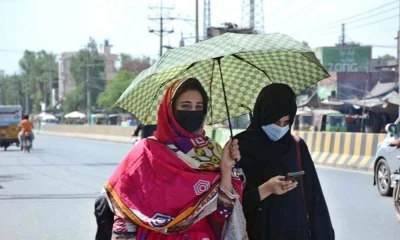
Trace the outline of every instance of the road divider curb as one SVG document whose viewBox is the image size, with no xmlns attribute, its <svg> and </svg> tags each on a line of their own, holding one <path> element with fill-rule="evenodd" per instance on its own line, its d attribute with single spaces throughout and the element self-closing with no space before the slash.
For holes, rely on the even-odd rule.
<svg viewBox="0 0 400 240">
<path fill-rule="evenodd" d="M 376 150 L 379 142 L 382 142 L 386 135 L 384 134 L 358 133 L 316 132 L 293 132 L 293 135 L 297 135 L 306 142 L 313 159 L 316 165 L 355 170 L 366 171 L 370 172 L 373 171 Z M 219 129 L 217 130 L 210 130 L 206 131 L 208 136 L 213 138 L 223 146 L 229 140 L 230 134 L 229 129 Z M 234 129 L 234 135 L 239 133 L 244 130 Z"/>
<path fill-rule="evenodd" d="M 70 137 L 86 139 L 102 141 L 107 141 L 123 143 L 133 143 L 134 139 L 131 135 L 136 128 L 134 127 L 109 126 L 107 125 L 96 125 L 92 126 L 86 125 L 64 125 L 61 124 L 57 125 L 45 125 L 40 128 L 38 132 L 40 134 L 66 137 Z"/>
<path fill-rule="evenodd" d="M 85 139 L 91 140 L 106 141 L 121 143 L 133 143 L 133 138 L 129 137 L 112 136 L 106 135 L 90 134 L 68 133 L 56 132 L 46 131 L 42 131 L 38 134 L 41 135 L 46 135 L 63 137 L 67 137 Z"/>
<path fill-rule="evenodd" d="M 374 166 L 375 155 L 378 143 L 383 141 L 385 134 L 359 133 L 315 132 L 293 132 L 294 135 L 297 135 L 306 142 L 313 159 L 316 165 L 371 172 Z M 133 139 L 131 135 L 135 128 L 133 127 L 105 126 L 70 125 L 53 125 L 49 126 L 43 126 L 39 134 L 53 135 L 67 137 L 71 137 L 95 140 L 116 142 L 123 143 L 133 143 Z M 224 146 L 230 137 L 230 133 L 229 129 L 206 129 L 206 135 L 214 139 L 220 144 Z M 243 131 L 243 129 L 234 129 L 233 134 L 235 135 Z"/>
</svg>

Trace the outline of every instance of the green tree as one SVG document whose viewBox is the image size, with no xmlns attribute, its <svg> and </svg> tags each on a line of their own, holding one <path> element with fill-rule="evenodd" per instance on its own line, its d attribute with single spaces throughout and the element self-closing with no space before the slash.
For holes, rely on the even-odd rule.
<svg viewBox="0 0 400 240">
<path fill-rule="evenodd" d="M 137 74 L 146 69 L 150 67 L 153 63 L 153 60 L 152 62 L 151 58 L 145 56 L 141 58 L 133 58 L 128 54 L 121 53 L 120 57 L 121 65 L 120 70 L 128 71 L 132 72 L 137 73 Z"/>
<path fill-rule="evenodd" d="M 132 72 L 126 71 L 119 71 L 116 76 L 116 77 L 113 81 L 104 92 L 100 94 L 98 99 L 97 102 L 98 105 L 107 109 L 113 109 L 114 105 L 125 90 L 130 85 L 132 81 L 136 76 L 136 74 Z"/>
<path fill-rule="evenodd" d="M 58 65 L 56 61 L 56 56 L 43 50 L 36 53 L 32 51 L 26 50 L 22 58 L 20 59 L 19 64 L 22 72 L 20 78 L 20 85 L 22 85 L 24 90 L 22 91 L 23 95 L 26 88 L 28 92 L 29 104 L 29 110 L 36 113 L 40 112 L 40 102 L 45 102 L 47 107 L 51 105 L 52 89 L 54 88 L 58 88 Z M 25 99 L 25 95 L 20 97 L 23 97 L 21 98 Z M 22 105 L 24 106 L 25 100 L 24 100 Z"/>
<path fill-rule="evenodd" d="M 96 41 L 91 38 L 86 48 L 80 50 L 77 55 L 73 56 L 71 59 L 70 70 L 72 77 L 75 81 L 76 89 L 66 95 L 66 98 L 63 105 L 63 111 L 68 112 L 77 110 L 82 111 L 87 110 L 87 90 L 90 89 L 91 101 L 93 107 L 100 93 L 104 91 L 106 86 L 106 80 L 104 76 L 105 64 L 104 55 L 99 54 Z"/>
<path fill-rule="evenodd" d="M 382 56 L 377 57 L 380 59 L 385 60 L 396 60 L 396 57 L 393 56 L 389 54 L 386 54 Z"/>
<path fill-rule="evenodd" d="M 310 47 L 308 42 L 306 41 L 302 41 L 302 44 L 306 46 L 306 47 Z"/>
<path fill-rule="evenodd" d="M 121 65 L 121 67 L 125 66 L 127 63 L 133 60 L 132 56 L 129 54 L 121 53 L 120 56 L 120 60 L 119 58 Z"/>
<path fill-rule="evenodd" d="M 21 86 L 19 75 L 6 75 L 4 71 L 0 71 L 0 103 L 3 105 L 17 105 L 21 104 L 21 100 L 20 93 L 22 91 Z"/>
<path fill-rule="evenodd" d="M 64 101 L 63 105 L 63 109 L 66 113 L 74 111 L 81 111 L 85 109 L 86 109 L 85 95 L 81 94 L 81 93 L 85 91 L 85 86 L 82 84 L 78 85 L 75 90 L 71 92 L 66 94 L 66 101 Z"/>
<path fill-rule="evenodd" d="M 25 97 L 28 90 L 28 97 L 30 93 L 30 89 L 27 88 L 27 76 L 22 74 L 7 75 L 4 71 L 0 71 L 0 105 L 21 105 L 24 109 L 24 111 L 28 113 L 27 111 Z M 28 109 L 29 113 L 31 112 L 31 108 Z"/>
</svg>

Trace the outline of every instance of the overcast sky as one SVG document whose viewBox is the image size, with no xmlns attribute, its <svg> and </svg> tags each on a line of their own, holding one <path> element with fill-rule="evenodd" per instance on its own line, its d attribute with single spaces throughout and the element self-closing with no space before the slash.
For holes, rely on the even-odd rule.
<svg viewBox="0 0 400 240">
<path fill-rule="evenodd" d="M 4 70 L 9 74 L 19 70 L 18 62 L 26 48 L 35 51 L 44 50 L 59 54 L 66 51 L 77 51 L 88 42 L 89 36 L 93 37 L 98 43 L 102 43 L 107 38 L 113 46 L 112 53 L 128 53 L 134 56 L 141 56 L 145 55 L 157 59 L 159 50 L 159 38 L 154 34 L 148 32 L 148 28 L 159 29 L 159 23 L 148 19 L 148 17 L 157 17 L 157 12 L 148 8 L 152 6 L 160 5 L 160 1 L 149 0 L 0 0 L 0 69 Z M 300 41 L 306 41 L 310 43 L 311 47 L 330 46 L 338 42 L 338 37 L 341 33 L 341 23 L 346 22 L 346 34 L 347 40 L 358 42 L 365 45 L 380 46 L 373 48 L 373 57 L 387 53 L 396 56 L 396 32 L 399 27 L 399 1 L 386 0 L 269 0 L 263 2 L 265 32 L 279 32 L 287 34 Z M 223 22 L 233 22 L 241 25 L 242 0 L 211 0 L 212 26 L 219 26 Z M 186 37 L 194 36 L 195 27 L 193 21 L 188 22 L 175 20 L 166 23 L 165 28 L 170 29 L 174 28 L 175 33 L 165 37 L 164 45 L 178 46 L 182 34 Z M 171 16 L 194 19 L 195 13 L 195 0 L 181 0 L 169 1 L 165 0 L 162 5 L 176 7 L 168 13 Z M 200 34 L 203 34 L 203 1 L 199 0 L 200 4 Z M 187 44 L 193 43 L 192 39 L 186 39 Z"/>
</svg>

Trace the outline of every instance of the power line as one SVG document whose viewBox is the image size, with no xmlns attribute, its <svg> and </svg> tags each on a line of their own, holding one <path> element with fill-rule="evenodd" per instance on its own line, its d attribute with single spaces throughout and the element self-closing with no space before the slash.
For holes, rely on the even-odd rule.
<svg viewBox="0 0 400 240">
<path fill-rule="evenodd" d="M 173 7 L 164 7 L 163 4 L 163 0 L 160 0 L 160 7 L 150 7 L 148 8 L 153 10 L 155 9 L 159 9 L 159 17 L 155 18 L 149 18 L 149 20 L 156 20 L 160 22 L 160 28 L 156 30 L 152 29 L 149 28 L 148 32 L 158 35 L 160 38 L 159 54 L 160 56 L 161 57 L 163 53 L 163 36 L 174 32 L 174 30 L 165 30 L 164 27 L 164 21 L 169 20 L 175 20 L 171 17 L 165 17 L 163 11 L 164 9 L 169 10 L 171 10 L 175 8 Z"/>
<path fill-rule="evenodd" d="M 15 53 L 24 53 L 24 51 L 17 50 L 5 49 L 0 49 L 0 52 Z"/>
<path fill-rule="evenodd" d="M 391 48 L 396 49 L 397 47 L 398 46 L 384 45 L 374 45 L 364 44 L 362 45 L 371 46 L 377 48 Z"/>
<path fill-rule="evenodd" d="M 281 4 L 275 8 L 270 12 L 266 15 L 270 15 L 275 16 L 279 13 L 282 12 L 282 6 L 283 7 L 284 7 L 283 9 L 287 9 L 287 6 L 292 5 L 290 4 L 294 1 L 292 0 L 283 0 L 285 1 L 281 1 Z"/>
<path fill-rule="evenodd" d="M 307 9 L 313 5 L 314 3 L 315 5 L 315 0 L 314 0 L 311 2 L 303 8 L 299 9 L 301 10 L 295 11 L 295 13 L 294 14 L 290 14 L 285 20 L 284 23 L 287 23 L 287 21 L 295 16 L 300 14 L 301 13 L 306 9 Z M 274 24 L 272 24 L 271 27 L 279 25 L 276 23 Z"/>
<path fill-rule="evenodd" d="M 374 16 L 380 15 L 380 14 L 395 10 L 397 10 L 400 8 L 396 7 L 394 8 L 392 8 L 388 10 L 377 13 L 363 18 L 358 19 L 348 22 L 346 22 L 346 25 L 349 24 L 360 21 L 366 19 L 367 19 Z"/>
<path fill-rule="evenodd" d="M 365 17 L 358 19 L 348 22 L 344 23 L 346 24 L 346 26 L 353 23 L 363 20 L 368 19 L 374 16 L 377 16 L 384 13 L 395 10 L 398 10 L 397 6 L 396 8 L 394 8 L 381 12 Z M 332 26 L 325 28 L 321 29 L 321 31 L 329 30 L 330 29 L 336 28 L 338 26 Z M 349 30 L 352 28 L 348 29 Z M 317 29 L 319 29 L 318 27 Z"/>
<path fill-rule="evenodd" d="M 364 24 L 360 25 L 350 28 L 346 29 L 348 32 L 348 30 L 352 30 L 364 27 L 385 21 L 395 18 L 398 18 L 400 15 L 396 15 L 394 16 L 393 16 L 386 18 Z M 328 29 L 317 30 L 312 32 L 311 35 L 319 34 L 322 35 L 327 35 L 335 33 L 339 32 L 337 30 L 324 32 L 327 30 L 329 30 L 332 28 L 326 28 Z M 336 25 L 335 27 L 337 27 Z"/>
<path fill-rule="evenodd" d="M 349 20 L 377 10 L 393 4 L 393 3 L 397 3 L 399 1 L 392 1 L 392 2 L 385 4 L 361 13 L 332 22 L 316 27 L 313 29 L 308 31 L 312 31 L 315 32 L 315 30 L 322 31 L 323 31 L 335 28 L 336 27 L 334 24 L 342 23 L 346 23 L 347 24 L 355 22 L 369 18 L 393 10 L 398 8 L 393 8 L 387 11 L 383 11 L 372 15 L 366 18 L 362 18 L 358 20 L 354 20 L 349 22 L 346 22 L 346 20 Z M 300 32 L 302 32 L 307 31 L 304 29 L 302 30 L 298 31 Z"/>
<path fill-rule="evenodd" d="M 309 8 L 310 7 L 315 4 L 315 0 L 311 2 L 307 5 L 303 7 L 305 8 L 303 8 L 297 11 L 293 14 L 292 14 L 288 16 L 290 17 L 286 18 L 286 21 L 291 18 L 301 13 L 305 10 Z"/>
<path fill-rule="evenodd" d="M 385 21 L 390 19 L 397 18 L 400 16 L 400 15 L 396 15 L 391 17 L 390 17 L 376 21 L 361 25 L 351 28 L 347 29 L 350 30 L 358 29 L 359 28 L 368 26 L 374 24 Z"/>
<path fill-rule="evenodd" d="M 332 22 L 321 26 L 322 27 L 334 24 L 341 23 L 346 20 L 348 20 L 365 14 L 371 12 L 375 11 L 382 8 L 390 5 L 394 3 L 398 3 L 398 0 L 385 4 L 380 6 L 364 12 L 348 17 Z"/>
</svg>

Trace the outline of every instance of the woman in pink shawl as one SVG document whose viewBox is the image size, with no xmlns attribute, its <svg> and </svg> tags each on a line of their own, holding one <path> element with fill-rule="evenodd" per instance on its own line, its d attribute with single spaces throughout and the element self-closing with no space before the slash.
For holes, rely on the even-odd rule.
<svg viewBox="0 0 400 240">
<path fill-rule="evenodd" d="M 223 150 L 214 140 L 207 137 L 203 128 L 207 112 L 208 98 L 204 89 L 196 78 L 178 80 L 169 87 L 159 108 L 158 115 L 157 130 L 152 138 L 143 139 L 131 151 L 120 164 L 105 185 L 105 191 L 112 209 L 115 215 L 112 235 L 112 239 L 165 240 L 208 240 L 231 239 L 239 240 L 247 239 L 245 219 L 243 215 L 241 204 L 242 183 L 240 179 L 232 175 L 232 169 L 235 164 L 235 160 L 240 158 L 237 140 L 229 141 Z"/>
</svg>

